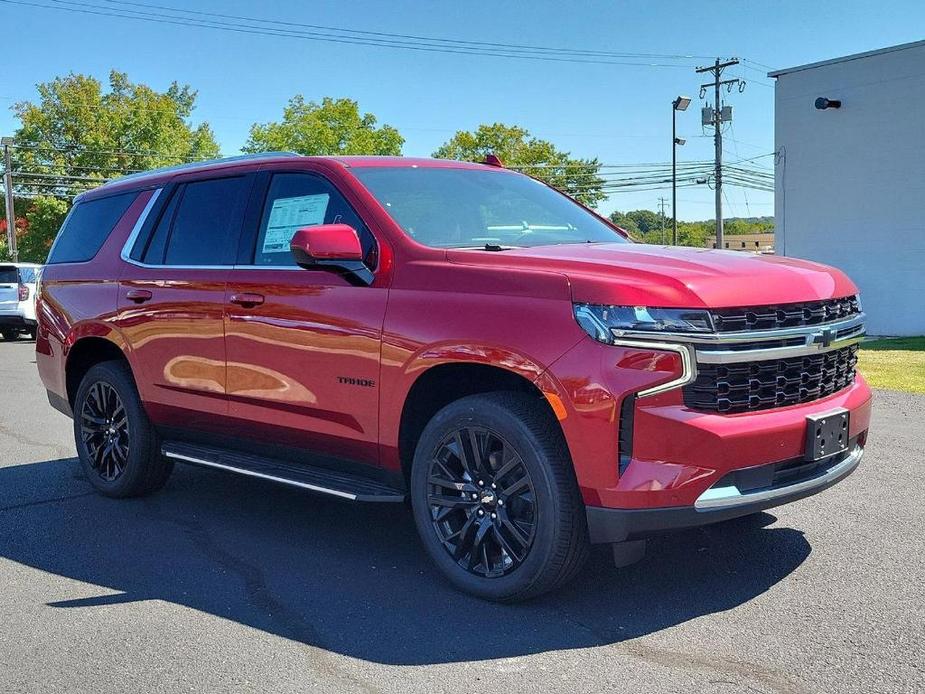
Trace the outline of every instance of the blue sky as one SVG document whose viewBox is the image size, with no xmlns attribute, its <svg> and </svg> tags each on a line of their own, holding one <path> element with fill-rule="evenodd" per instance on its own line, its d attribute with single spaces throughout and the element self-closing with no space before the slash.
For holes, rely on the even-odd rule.
<svg viewBox="0 0 925 694">
<path fill-rule="evenodd" d="M 15 101 L 35 98 L 34 84 L 71 71 L 87 73 L 104 80 L 112 67 L 129 73 L 130 78 L 164 90 L 175 79 L 200 91 L 194 120 L 210 122 L 225 154 L 238 153 L 252 122 L 276 119 L 291 95 L 350 97 L 406 136 L 405 155 L 428 155 L 456 131 L 495 121 L 520 125 L 578 156 L 595 157 L 607 165 L 670 161 L 670 101 L 680 93 L 695 97 L 690 109 L 679 116 L 679 132 L 689 143 L 679 150 L 679 160 L 712 159 L 712 139 L 699 126 L 700 78 L 691 67 L 708 61 L 701 58 L 680 61 L 684 67 L 578 64 L 431 53 L 242 34 L 51 10 L 0 1 L 7 61 L 0 75 L 0 133 L 11 134 L 18 125 L 7 107 Z M 921 39 L 916 31 L 925 25 L 925 2 L 690 2 L 481 2 L 385 2 L 355 1 L 137 0 L 150 4 L 366 30 L 470 40 L 623 52 L 742 57 L 754 61 L 731 72 L 748 80 L 746 92 L 728 95 L 736 115 L 725 147 L 727 159 L 744 159 L 773 152 L 773 86 L 756 63 L 780 68 Z M 773 214 L 772 195 L 758 191 L 729 188 L 726 216 Z M 679 191 L 678 216 L 683 219 L 712 218 L 713 193 L 704 186 Z M 615 194 L 599 206 L 602 211 L 657 208 L 659 196 L 671 197 L 667 190 Z M 96 5 L 118 5 L 106 0 L 74 0 Z M 771 167 L 773 159 L 767 156 L 756 163 Z M 24 0 L 51 6 L 55 0 Z"/>
</svg>

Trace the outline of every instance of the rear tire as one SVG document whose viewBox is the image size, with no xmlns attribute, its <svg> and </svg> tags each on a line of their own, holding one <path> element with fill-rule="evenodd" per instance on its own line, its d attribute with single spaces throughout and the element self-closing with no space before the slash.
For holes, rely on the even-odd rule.
<svg viewBox="0 0 925 694">
<path fill-rule="evenodd" d="M 446 406 L 428 422 L 417 445 L 411 475 L 411 495 L 416 527 L 431 558 L 457 588 L 487 600 L 510 602 L 528 599 L 555 589 L 574 577 L 588 558 L 589 544 L 585 514 L 568 451 L 556 421 L 536 397 L 514 392 L 499 392 L 465 397 Z"/>
<path fill-rule="evenodd" d="M 109 497 L 129 497 L 149 494 L 163 487 L 172 470 L 173 462 L 161 456 L 159 437 L 144 411 L 130 369 L 123 361 L 110 361 L 95 365 L 85 375 L 78 388 L 73 407 L 75 440 L 79 458 L 87 478 L 97 491 Z"/>
<path fill-rule="evenodd" d="M 0 333 L 5 341 L 13 341 L 18 339 L 19 332 L 12 330 L 4 330 L 0 332 Z"/>
</svg>

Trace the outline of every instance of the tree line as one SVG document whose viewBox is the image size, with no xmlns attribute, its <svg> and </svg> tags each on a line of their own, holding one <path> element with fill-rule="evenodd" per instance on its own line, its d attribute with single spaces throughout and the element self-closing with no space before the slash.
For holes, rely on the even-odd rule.
<svg viewBox="0 0 925 694">
<path fill-rule="evenodd" d="M 663 219 L 659 213 L 649 210 L 636 210 L 627 212 L 614 211 L 609 217 L 614 223 L 627 231 L 634 240 L 650 243 L 670 243 L 672 232 L 672 225 L 670 216 Z M 728 236 L 764 233 L 774 233 L 774 218 L 770 216 L 742 217 L 724 218 L 724 232 Z M 678 240 L 680 245 L 704 247 L 710 237 L 715 235 L 715 219 L 700 221 L 678 221 Z"/>
<path fill-rule="evenodd" d="M 172 84 L 164 92 L 129 80 L 127 74 L 113 70 L 106 85 L 91 76 L 71 73 L 37 85 L 38 99 L 16 103 L 12 108 L 21 125 L 14 135 L 13 161 L 16 229 L 20 260 L 42 263 L 74 195 L 112 178 L 155 168 L 218 157 L 219 147 L 209 123 L 191 124 L 198 93 L 188 85 Z M 241 152 L 290 151 L 306 155 L 401 155 L 404 139 L 397 129 L 362 111 L 353 99 L 324 97 L 319 103 L 298 94 L 289 99 L 278 121 L 253 124 Z M 489 153 L 498 156 L 505 165 L 529 173 L 591 207 L 607 198 L 599 160 L 576 157 L 514 124 L 482 124 L 472 131 L 458 131 L 431 156 L 481 162 Z M 655 212 L 639 210 L 611 215 L 614 221 L 640 240 L 652 239 Z M 683 223 L 682 242 L 702 246 L 701 230 L 708 222 Z M 0 204 L 0 259 L 7 258 L 5 210 Z"/>
</svg>

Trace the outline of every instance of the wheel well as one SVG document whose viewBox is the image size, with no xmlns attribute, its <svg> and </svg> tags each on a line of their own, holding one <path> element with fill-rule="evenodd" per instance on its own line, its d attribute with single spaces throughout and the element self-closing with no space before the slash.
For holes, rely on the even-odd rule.
<svg viewBox="0 0 925 694">
<path fill-rule="evenodd" d="M 67 395 L 69 404 L 73 407 L 76 394 L 82 380 L 86 373 L 95 365 L 106 361 L 121 360 L 127 362 L 124 354 L 118 346 L 106 339 L 97 337 L 87 337 L 77 341 L 69 351 L 65 369 Z"/>
<path fill-rule="evenodd" d="M 433 367 L 417 378 L 408 394 L 403 407 L 399 431 L 399 452 L 403 473 L 408 481 L 417 441 L 427 424 L 438 411 L 452 402 L 467 396 L 482 393 L 502 391 L 522 392 L 536 396 L 537 400 L 548 412 L 558 428 L 558 422 L 549 403 L 538 388 L 526 378 L 503 368 L 476 364 L 446 364 Z"/>
</svg>

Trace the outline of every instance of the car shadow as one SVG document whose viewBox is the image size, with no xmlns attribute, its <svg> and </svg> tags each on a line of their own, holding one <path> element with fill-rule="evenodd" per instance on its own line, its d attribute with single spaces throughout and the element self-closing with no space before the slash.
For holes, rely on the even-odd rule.
<svg viewBox="0 0 925 694">
<path fill-rule="evenodd" d="M 146 499 L 112 500 L 94 494 L 74 458 L 0 468 L 0 557 L 91 585 L 74 584 L 69 595 L 50 587 L 46 603 L 61 609 L 89 610 L 104 605 L 147 600 L 169 601 L 337 653 L 379 663 L 409 665 L 492 659 L 614 643 L 652 633 L 700 616 L 728 610 L 757 597 L 796 569 L 808 556 L 811 548 L 799 530 L 767 526 L 777 519 L 766 514 L 651 539 L 647 558 L 632 567 L 615 569 L 607 547 L 596 548 L 590 562 L 573 583 L 557 592 L 520 605 L 495 605 L 454 591 L 429 562 L 418 542 L 409 510 L 401 505 L 353 505 L 223 473 L 179 466 L 165 489 Z"/>
</svg>

